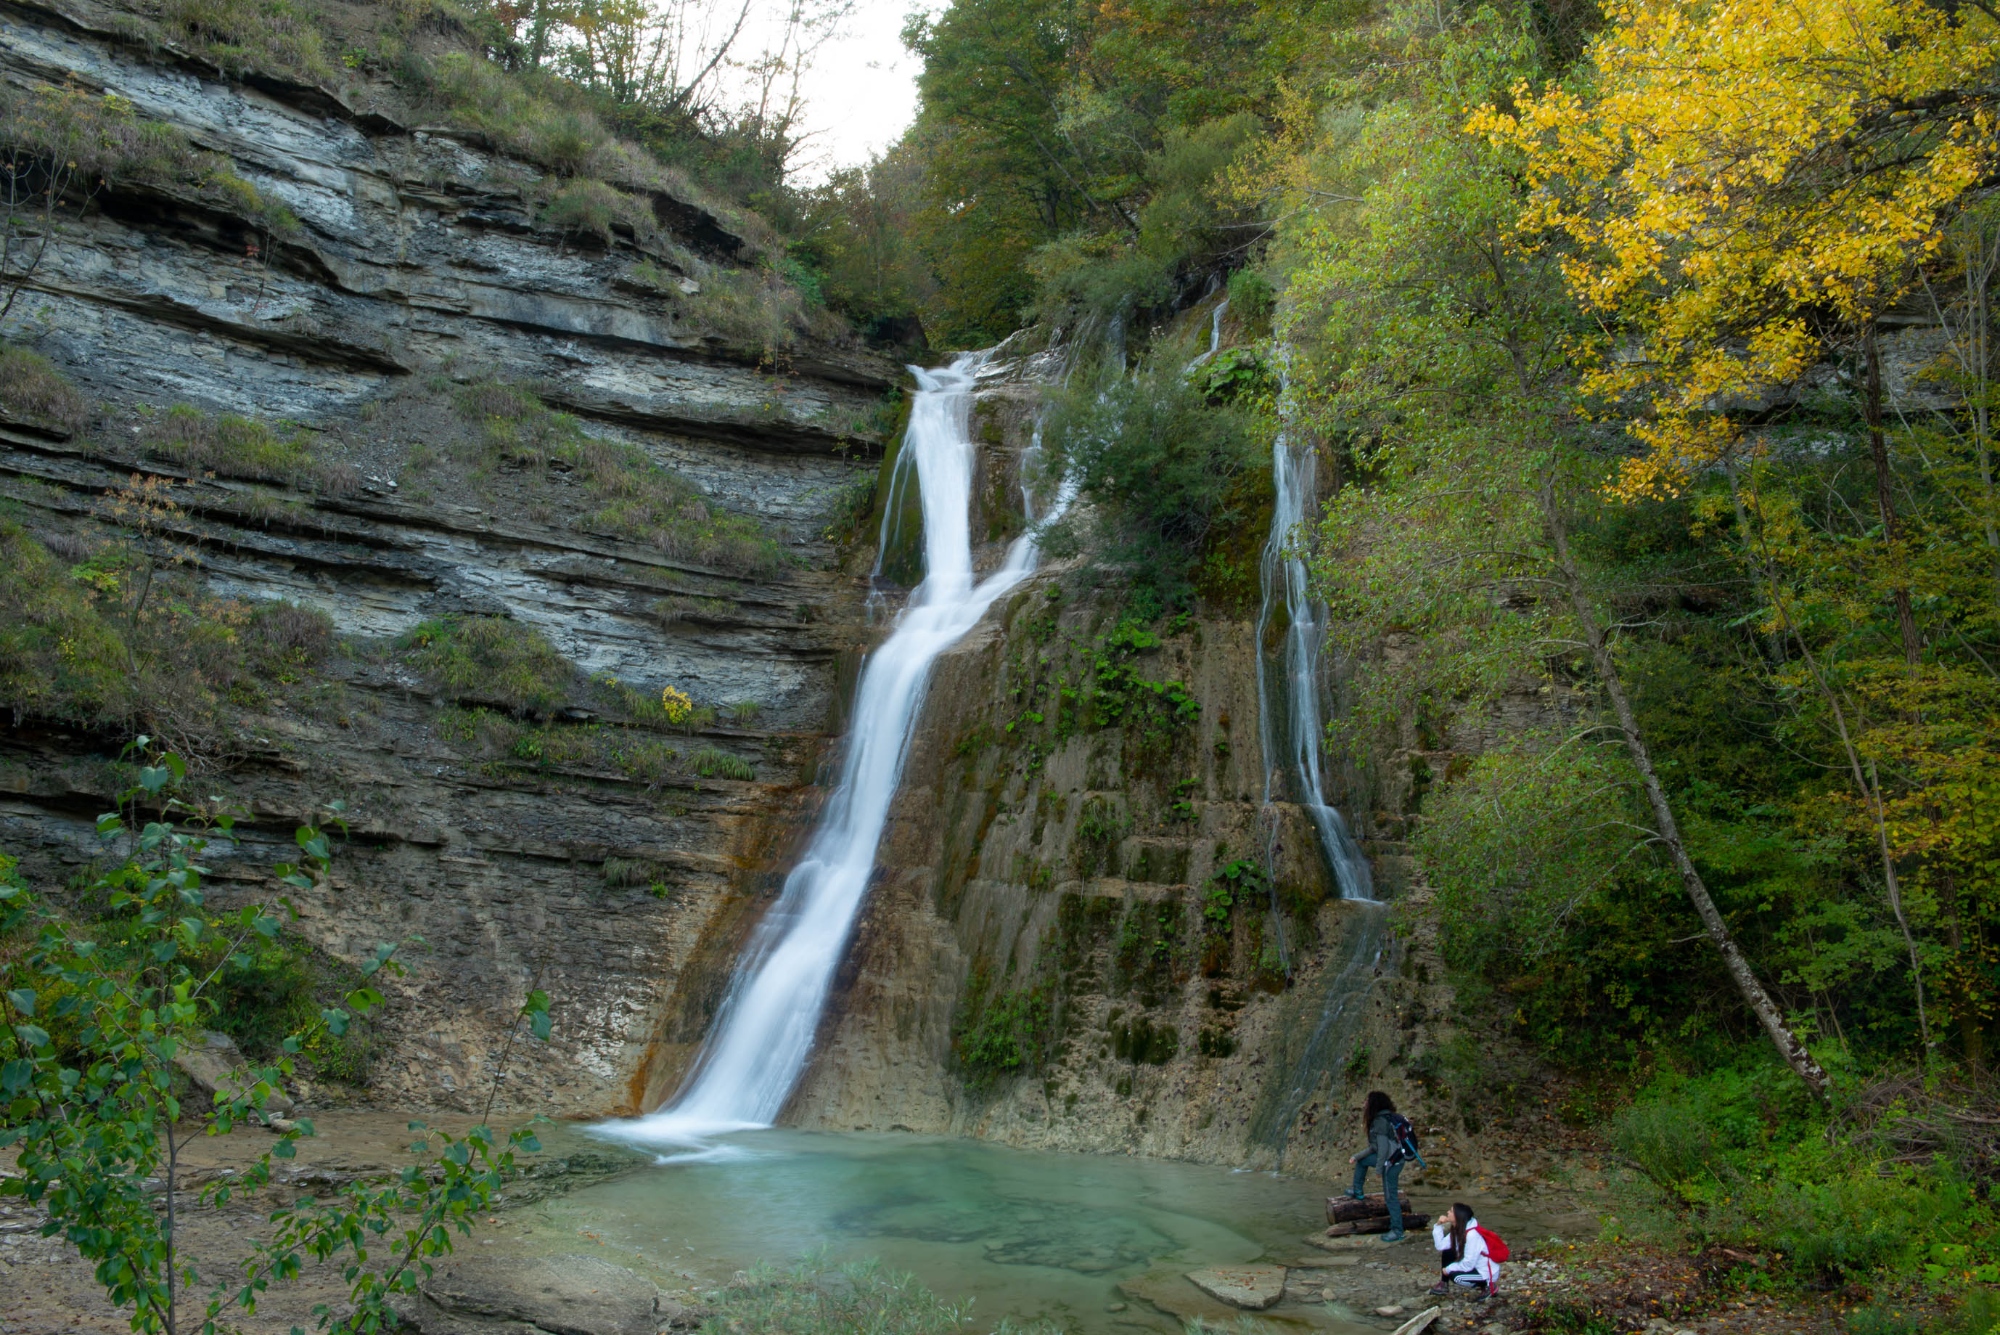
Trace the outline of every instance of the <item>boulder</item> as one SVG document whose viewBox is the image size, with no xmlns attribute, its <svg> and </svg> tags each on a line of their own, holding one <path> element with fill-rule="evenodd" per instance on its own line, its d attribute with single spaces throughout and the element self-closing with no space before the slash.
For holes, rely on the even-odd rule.
<svg viewBox="0 0 2000 1335">
<path fill-rule="evenodd" d="M 425 1335 L 473 1335 L 490 1329 L 490 1323 L 507 1323 L 517 1332 L 523 1322 L 551 1335 L 656 1335 L 663 1327 L 692 1324 L 681 1306 L 664 1297 L 650 1280 L 602 1258 L 582 1254 L 535 1258 L 469 1257 L 447 1261 L 419 1286 L 424 1301 L 412 1316 Z"/>
<path fill-rule="evenodd" d="M 1274 1306 L 1284 1295 L 1286 1272 L 1285 1267 L 1274 1265 L 1246 1265 L 1210 1268 L 1189 1273 L 1186 1277 L 1196 1286 L 1217 1299 L 1234 1307 L 1252 1310 L 1262 1310 Z"/>
<path fill-rule="evenodd" d="M 184 1043 L 177 1048 L 174 1064 L 198 1090 L 212 1099 L 219 1093 L 231 1099 L 246 1094 L 253 1083 L 246 1061 L 232 1039 L 217 1031 L 203 1031 L 200 1044 Z M 281 1090 L 274 1087 L 263 1106 L 268 1117 L 286 1118 L 296 1111 L 296 1104 Z"/>
</svg>

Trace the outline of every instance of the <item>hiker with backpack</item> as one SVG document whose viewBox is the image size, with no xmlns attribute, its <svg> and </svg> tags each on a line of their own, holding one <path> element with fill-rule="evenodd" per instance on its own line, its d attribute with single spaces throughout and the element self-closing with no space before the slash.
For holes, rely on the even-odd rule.
<svg viewBox="0 0 2000 1335">
<path fill-rule="evenodd" d="M 1480 1226 L 1471 1208 L 1463 1203 L 1456 1203 L 1433 1223 L 1433 1239 L 1440 1256 L 1441 1270 L 1439 1281 L 1428 1291 L 1433 1295 L 1445 1295 L 1460 1286 L 1482 1296 L 1489 1296 L 1497 1287 L 1500 1265 L 1510 1254 L 1505 1242 L 1489 1230 Z"/>
<path fill-rule="evenodd" d="M 1398 1184 L 1403 1163 L 1414 1158 L 1421 1164 L 1413 1128 L 1406 1117 L 1397 1112 L 1389 1095 L 1381 1091 L 1371 1091 L 1366 1098 L 1361 1118 L 1368 1143 L 1364 1150 L 1350 1157 L 1355 1173 L 1349 1195 L 1354 1200 L 1363 1200 L 1368 1170 L 1377 1167 L 1381 1171 L 1391 1230 L 1380 1239 L 1387 1245 L 1405 1241 L 1403 1214 Z"/>
</svg>

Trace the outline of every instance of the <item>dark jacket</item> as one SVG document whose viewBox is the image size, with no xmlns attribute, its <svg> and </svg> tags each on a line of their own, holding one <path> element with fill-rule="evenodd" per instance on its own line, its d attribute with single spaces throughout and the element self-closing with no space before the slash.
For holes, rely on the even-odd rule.
<svg viewBox="0 0 2000 1335">
<path fill-rule="evenodd" d="M 1394 1131 L 1391 1113 L 1385 1112 L 1377 1115 L 1369 1128 L 1369 1147 L 1377 1156 L 1377 1166 L 1386 1167 L 1390 1165 L 1399 1143 Z"/>
</svg>

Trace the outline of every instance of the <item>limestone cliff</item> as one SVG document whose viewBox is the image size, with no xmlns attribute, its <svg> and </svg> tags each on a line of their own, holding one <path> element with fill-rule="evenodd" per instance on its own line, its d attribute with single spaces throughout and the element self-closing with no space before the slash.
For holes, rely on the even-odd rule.
<svg viewBox="0 0 2000 1335">
<path fill-rule="evenodd" d="M 254 607 L 280 597 L 326 613 L 347 646 L 299 684 L 251 702 L 202 782 L 253 807 L 242 848 L 214 850 L 224 893 L 255 887 L 300 820 L 340 798 L 353 825 L 329 887 L 299 904 L 304 934 L 334 958 L 355 959 L 379 941 L 417 938 L 380 1032 L 373 1094 L 418 1105 L 478 1101 L 515 1009 L 533 980 L 556 997 L 557 1039 L 548 1055 L 516 1066 L 505 1102 L 582 1115 L 637 1107 L 697 1040 L 739 939 L 807 809 L 841 671 L 863 639 L 863 583 L 847 571 L 827 527 L 877 465 L 882 431 L 870 424 L 900 372 L 824 320 L 757 343 L 713 318 L 717 287 L 760 283 L 755 243 L 695 199 L 627 192 L 659 225 L 589 236 L 546 220 L 547 173 L 468 132 L 399 122 L 399 90 L 380 81 L 335 93 L 291 79 L 226 75 L 211 61 L 138 36 L 130 13 L 12 3 L 0 11 L 0 74 L 13 97 L 64 89 L 174 136 L 252 186 L 233 195 L 118 179 L 58 211 L 58 232 L 16 299 L 4 333 L 49 357 L 90 403 L 81 420 L 56 426 L 18 416 L 0 429 L 0 480 L 13 516 L 64 560 L 82 560 L 111 538 L 119 496 L 138 473 L 171 484 L 143 539 L 187 562 L 209 594 Z M 539 734 L 495 755 L 469 743 L 483 694 L 446 692 L 391 647 L 414 625 L 454 615 L 499 616 L 540 632 L 587 677 L 654 695 L 667 683 L 737 711 L 696 734 L 629 726 L 581 695 L 543 717 Z M 0 732 L 0 845 L 53 884 L 99 853 L 90 826 L 114 783 L 105 763 L 124 739 L 28 714 Z M 633 465 L 710 521 L 760 526 L 753 558 L 697 560 L 616 522 L 570 463 L 491 446 L 491 413 L 467 397 L 494 386 L 529 386 L 581 449 L 637 449 Z M 160 449 L 173 422 L 265 433 L 311 463 L 308 478 Z M 677 763 L 619 767 L 614 746 L 555 748 L 599 728 Z M 297 222 L 267 227 L 275 202 Z"/>
<path fill-rule="evenodd" d="M 1048 567 L 941 661 L 884 843 L 874 887 L 813 1067 L 793 1102 L 792 1115 L 809 1126 L 970 1134 L 1038 1148 L 1123 1152 L 1310 1171 L 1342 1165 L 1357 1136 L 1352 1117 L 1366 1088 L 1385 1084 L 1410 1106 L 1426 1105 L 1420 1079 L 1447 1000 L 1423 956 L 1393 930 L 1390 909 L 1340 902 L 1304 812 L 1287 802 L 1263 806 L 1254 622 L 1213 612 L 1174 623 L 1160 637 L 1120 628 L 1120 605 L 1087 570 Z M 1005 474 L 1026 443 L 1029 389 L 1001 383 L 983 394 L 975 419 L 990 471 Z M 1368 840 L 1380 881 L 1392 896 L 1406 891 L 1398 844 Z M 1437 1125 L 1432 1158 L 1449 1181 L 1456 1126 Z M 1394 823 L 1363 810 L 1363 832 Z"/>
</svg>

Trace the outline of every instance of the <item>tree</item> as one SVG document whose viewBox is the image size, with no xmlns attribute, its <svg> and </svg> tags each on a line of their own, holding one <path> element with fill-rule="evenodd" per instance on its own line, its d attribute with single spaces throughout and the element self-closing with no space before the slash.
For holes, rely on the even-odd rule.
<svg viewBox="0 0 2000 1335">
<path fill-rule="evenodd" d="M 1575 530 L 1593 518 L 1607 444 L 1575 414 L 1566 352 L 1577 330 L 1561 271 L 1549 253 L 1524 252 L 1512 241 L 1522 202 L 1499 154 L 1459 133 L 1453 88 L 1382 111 L 1341 148 L 1340 208 L 1323 213 L 1296 238 L 1303 257 L 1293 274 L 1286 331 L 1312 348 L 1299 389 L 1330 435 L 1353 441 L 1354 466 L 1372 485 L 1347 489 L 1332 503 L 1316 574 L 1332 605 L 1357 631 L 1379 635 L 1391 624 L 1464 647 L 1450 690 L 1486 697 L 1563 661 L 1573 690 L 1598 701 L 1581 730 L 1609 729 L 1629 756 L 1643 818 L 1635 837 L 1661 847 L 1730 982 L 1785 1061 L 1817 1093 L 1828 1080 L 1740 946 L 1697 865 L 1625 681 L 1616 593 L 1576 548 Z M 1475 26 L 1453 38 L 1459 47 L 1505 35 Z"/>
<path fill-rule="evenodd" d="M 419 1157 L 392 1182 L 357 1181 L 328 1201 L 307 1197 L 274 1213 L 275 1236 L 257 1247 L 238 1280 L 202 1279 L 179 1239 L 186 1202 L 179 1157 L 191 1134 L 225 1134 L 245 1122 L 268 1120 L 267 1107 L 314 1031 L 291 1034 L 277 1063 L 249 1071 L 204 1109 L 188 1105 L 174 1063 L 187 1045 L 197 1045 L 218 1004 L 219 981 L 232 963 L 246 967 L 252 943 L 279 938 L 288 906 L 279 892 L 222 912 L 207 901 L 202 856 L 212 838 L 234 838 L 231 815 L 179 796 L 188 768 L 141 737 L 126 753 L 139 757 L 138 782 L 97 825 L 108 850 L 124 844 L 126 856 L 85 890 L 105 906 L 105 917 L 87 925 L 42 900 L 0 859 L 0 935 L 34 934 L 0 1001 L 0 1146 L 17 1146 L 18 1173 L 0 1180 L 0 1195 L 17 1196 L 47 1212 L 44 1235 L 61 1235 L 89 1261 L 113 1303 L 131 1306 L 133 1330 L 168 1334 L 225 1329 L 232 1308 L 250 1314 L 272 1281 L 297 1277 L 304 1260 L 348 1256 L 349 1309 L 317 1308 L 323 1328 L 370 1332 L 401 1324 L 388 1304 L 430 1272 L 429 1259 L 448 1252 L 513 1168 L 516 1154 L 540 1148 L 526 1126 L 498 1145 L 483 1123 L 461 1138 L 429 1133 L 416 1145 Z M 333 855 L 329 833 L 310 824 L 296 830 L 299 861 L 276 867 L 273 886 L 306 892 L 322 885 Z M 270 1183 L 274 1160 L 289 1159 L 310 1121 L 284 1131 L 244 1175 L 205 1187 L 198 1200 L 217 1204 Z M 321 1012 L 314 1028 L 335 1034 L 383 1003 L 381 994 L 366 983 Z M 548 998 L 537 991 L 523 1008 L 539 1038 L 549 1037 Z M 396 967 L 394 945 L 383 944 L 360 967 L 365 978 Z"/>
</svg>

